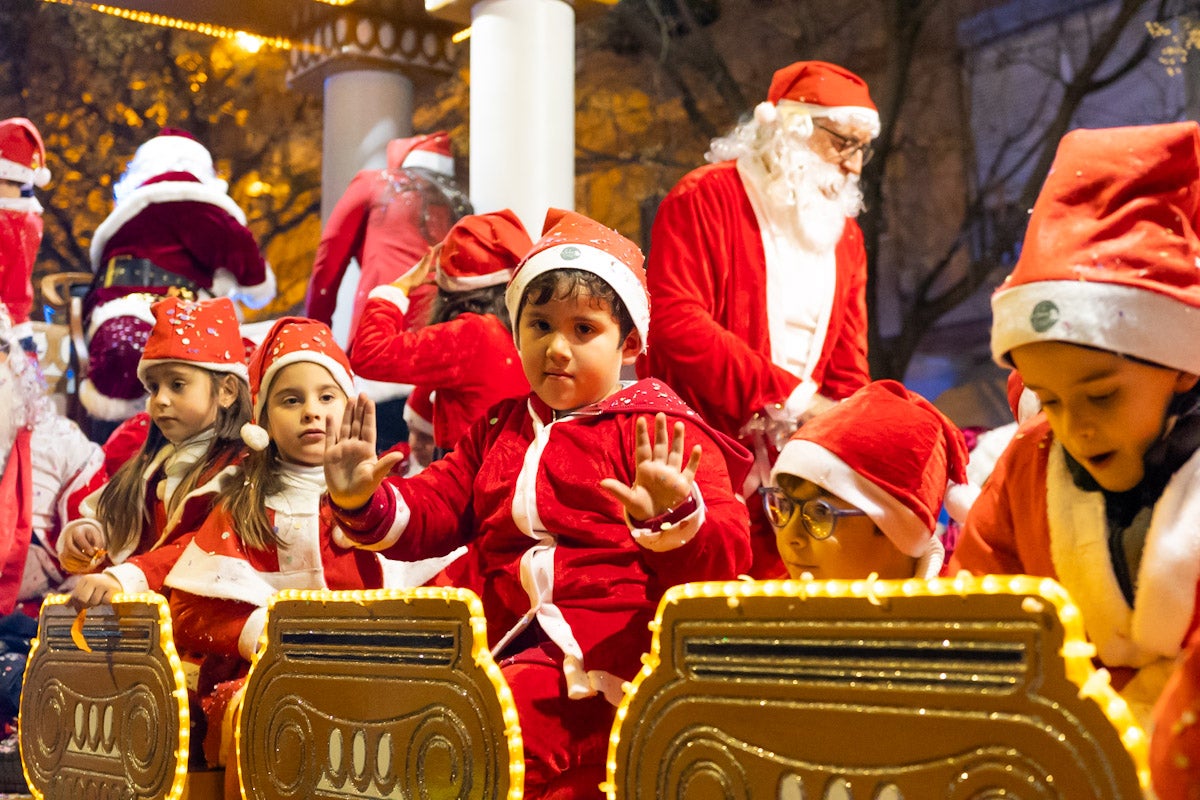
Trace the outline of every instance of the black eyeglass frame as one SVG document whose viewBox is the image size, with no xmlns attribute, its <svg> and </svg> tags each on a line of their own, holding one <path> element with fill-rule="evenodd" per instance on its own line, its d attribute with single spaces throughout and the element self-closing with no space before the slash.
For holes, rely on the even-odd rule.
<svg viewBox="0 0 1200 800">
<path fill-rule="evenodd" d="M 799 509 L 801 517 L 801 524 L 807 535 L 818 541 L 823 541 L 832 537 L 836 530 L 838 520 L 843 517 L 856 516 L 866 516 L 866 512 L 854 507 L 836 507 L 823 498 L 815 498 L 799 503 L 780 488 L 763 486 L 759 490 L 762 500 L 764 513 L 768 521 L 778 531 L 789 525 Z M 816 519 L 830 519 L 828 527 L 817 527 L 812 523 Z"/>
<path fill-rule="evenodd" d="M 841 148 L 835 148 L 838 157 L 844 161 L 848 161 L 853 158 L 856 153 L 862 153 L 862 165 L 866 165 L 874 155 L 874 147 L 870 141 L 862 142 L 846 136 L 818 122 L 813 120 L 814 127 L 819 128 L 842 142 Z"/>
</svg>

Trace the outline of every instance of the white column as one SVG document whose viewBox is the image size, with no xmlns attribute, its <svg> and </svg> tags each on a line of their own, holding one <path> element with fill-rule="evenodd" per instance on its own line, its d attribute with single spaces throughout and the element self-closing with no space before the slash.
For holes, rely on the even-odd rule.
<svg viewBox="0 0 1200 800">
<path fill-rule="evenodd" d="M 539 238 L 546 210 L 550 207 L 574 209 L 574 75 L 575 67 L 574 8 L 562 0 L 484 0 L 472 6 L 470 113 L 470 196 L 476 213 L 511 208 L 518 214 L 533 239 Z"/>
<path fill-rule="evenodd" d="M 386 167 L 386 147 L 389 140 L 412 135 L 413 90 L 411 80 L 398 72 L 375 70 L 336 71 L 324 80 L 324 117 L 322 165 L 322 221 L 326 219 L 358 170 Z M 339 289 L 332 327 L 336 340 L 343 345 L 347 344 L 350 317 L 359 276 L 359 265 L 353 261 L 347 270 Z"/>
</svg>

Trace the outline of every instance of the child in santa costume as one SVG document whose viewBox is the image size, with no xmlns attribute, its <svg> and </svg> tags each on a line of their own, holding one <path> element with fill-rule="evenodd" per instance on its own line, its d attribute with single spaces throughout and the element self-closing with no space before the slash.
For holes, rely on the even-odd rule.
<svg viewBox="0 0 1200 800">
<path fill-rule="evenodd" d="M 198 690 L 208 725 L 203 751 L 209 764 L 225 764 L 231 743 L 222 725 L 230 702 L 241 687 L 265 624 L 268 600 L 282 589 L 358 589 L 412 586 L 424 582 L 444 565 L 440 560 L 419 566 L 389 562 L 374 553 L 334 545 L 329 511 L 318 509 L 325 486 L 323 463 L 326 426 L 339 426 L 354 384 L 348 360 L 325 324 L 292 316 L 277 321 L 251 359 L 250 376 L 256 423 L 244 426 L 243 437 L 252 450 L 240 464 L 235 479 L 228 481 L 216 505 L 167 577 L 176 643 L 183 651 L 202 655 Z"/>
<path fill-rule="evenodd" d="M 156 303 L 152 309 L 155 321 L 137 371 L 150 396 L 146 406 L 152 423 L 139 452 L 114 473 L 108 483 L 82 502 L 82 518 L 67 524 L 58 543 L 61 562 L 70 571 L 84 574 L 72 592 L 72 602 L 83 608 L 106 602 L 117 592 L 157 591 L 193 533 L 213 507 L 223 472 L 242 455 L 241 427 L 250 417 L 250 396 L 244 352 L 233 302 L 226 298 L 194 302 L 171 297 Z"/>
<path fill-rule="evenodd" d="M 1021 256 L 1012 274 L 993 296 L 992 354 L 999 364 L 1016 367 L 1025 386 L 1037 396 L 1043 411 L 1024 423 L 998 463 L 970 513 L 950 565 L 977 573 L 1023 573 L 1053 577 L 1065 586 L 1080 609 L 1088 635 L 1118 689 L 1143 723 L 1183 648 L 1197 629 L 1197 600 L 1200 587 L 1200 399 L 1200 336 L 1195 335 L 1200 311 L 1200 236 L 1200 125 L 1188 123 L 1071 132 L 1063 138 L 1049 176 L 1033 208 Z"/>
<path fill-rule="evenodd" d="M 864 578 L 872 574 L 881 579 L 926 578 L 938 576 L 945 554 L 935 529 L 949 483 L 957 485 L 954 491 L 965 490 L 967 451 L 962 432 L 926 399 L 891 380 L 868 384 L 843 402 L 802 426 L 783 448 L 771 475 L 772 486 L 762 489 L 764 511 L 774 529 L 780 555 L 791 578 L 840 579 Z"/>
<path fill-rule="evenodd" d="M 533 243 L 513 211 L 507 210 L 463 217 L 419 265 L 392 283 L 372 289 L 350 349 L 351 362 L 359 375 L 373 380 L 418 384 L 436 392 L 433 403 L 434 441 L 440 451 L 450 451 L 474 421 L 495 403 L 505 398 L 525 396 L 530 390 L 517 354 L 504 301 L 505 286 Z M 421 283 L 435 262 L 438 293 L 429 325 L 413 330 L 408 318 L 410 289 Z"/>
<path fill-rule="evenodd" d="M 1157 800 L 1200 800 L 1200 642 L 1194 634 L 1159 699 L 1153 713 L 1149 756 L 1152 784 Z"/>
<path fill-rule="evenodd" d="M 404 559 L 434 555 L 469 540 L 470 587 L 482 595 L 490 642 L 515 698 L 526 748 L 525 796 L 599 797 L 610 730 L 623 682 L 632 679 L 651 640 L 647 625 L 664 590 L 683 581 L 733 578 L 750 563 L 746 507 L 734 492 L 750 462 L 746 451 L 711 429 L 662 382 L 648 379 L 623 387 L 619 374 L 644 348 L 649 310 L 640 250 L 624 237 L 575 212 L 551 210 L 544 233 L 515 272 L 505 295 L 522 364 L 533 391 L 527 397 L 504 400 L 475 422 L 454 451 L 411 479 L 385 479 L 387 459 L 375 460 L 370 402 L 356 403 L 326 455 L 326 471 L 335 518 L 351 542 Z"/>
<path fill-rule="evenodd" d="M 164 295 L 175 294 L 191 299 L 226 296 L 251 308 L 263 307 L 275 297 L 275 279 L 246 223 L 246 215 L 227 194 L 227 183 L 216 175 L 210 152 L 187 132 L 168 128 L 139 147 L 121 179 L 114 185 L 115 207 L 95 231 L 90 248 L 91 267 L 96 276 L 84 304 L 89 363 L 88 377 L 80 386 L 80 400 L 92 418 L 118 423 L 144 408 L 144 392 L 137 375 L 137 364 L 154 320 L 149 307 Z"/>
<path fill-rule="evenodd" d="M 32 194 L 33 186 L 44 187 L 51 176 L 45 165 L 45 149 L 39 132 L 30 120 L 17 117 L 0 121 L 0 297 L 14 326 L 14 335 L 26 352 L 36 353 L 29 318 L 33 302 L 32 273 L 43 233 L 42 206 Z"/>
</svg>

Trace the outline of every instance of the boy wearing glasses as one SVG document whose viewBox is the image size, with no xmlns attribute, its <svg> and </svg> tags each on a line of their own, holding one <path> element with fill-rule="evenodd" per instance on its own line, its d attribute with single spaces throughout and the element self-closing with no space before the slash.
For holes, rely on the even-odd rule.
<svg viewBox="0 0 1200 800">
<path fill-rule="evenodd" d="M 880 579 L 931 578 L 939 573 L 945 554 L 934 528 L 950 481 L 952 496 L 966 490 L 967 447 L 959 429 L 926 400 L 894 381 L 878 381 L 861 389 L 845 401 L 801 427 L 782 450 L 771 476 L 773 485 L 761 488 L 763 509 L 774 530 L 779 553 L 791 578 L 856 579 L 874 575 Z"/>
<path fill-rule="evenodd" d="M 660 377 L 719 431 L 740 439 L 756 456 L 756 466 L 743 493 L 748 496 L 766 481 L 778 450 L 800 423 L 846 397 L 869 381 L 867 358 L 866 260 L 861 231 L 854 219 L 863 207 L 859 178 L 880 128 L 879 115 L 863 79 L 838 65 L 803 60 L 775 72 L 767 97 L 751 118 L 726 136 L 713 141 L 706 157 L 713 163 L 686 174 L 657 209 L 647 269 L 649 291 L 654 299 L 647 354 L 639 363 L 639 375 Z M 755 577 L 775 577 L 782 570 L 767 523 L 753 510 Z M 728 375 L 728 380 L 712 381 L 713 374 Z"/>
</svg>

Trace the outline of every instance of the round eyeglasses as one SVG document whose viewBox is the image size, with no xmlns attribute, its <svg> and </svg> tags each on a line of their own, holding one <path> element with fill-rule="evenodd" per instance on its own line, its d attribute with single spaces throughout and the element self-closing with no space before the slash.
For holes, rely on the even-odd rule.
<svg viewBox="0 0 1200 800">
<path fill-rule="evenodd" d="M 873 144 L 869 141 L 860 141 L 842 134 L 814 120 L 813 125 L 825 132 L 835 139 L 834 150 L 839 159 L 844 162 L 850 160 L 858 153 L 862 153 L 862 165 L 866 165 L 871 159 L 874 153 Z"/>
<path fill-rule="evenodd" d="M 838 519 L 848 516 L 866 516 L 865 511 L 851 507 L 836 507 L 823 498 L 815 498 L 799 503 L 777 487 L 761 487 L 762 501 L 765 514 L 774 528 L 781 529 L 787 526 L 799 508 L 801 522 L 805 532 L 815 540 L 826 540 L 834 534 Z"/>
</svg>

